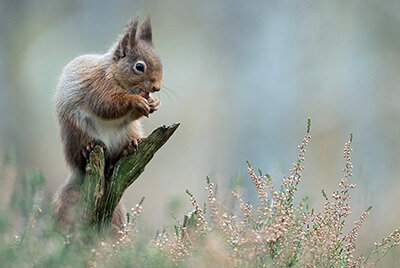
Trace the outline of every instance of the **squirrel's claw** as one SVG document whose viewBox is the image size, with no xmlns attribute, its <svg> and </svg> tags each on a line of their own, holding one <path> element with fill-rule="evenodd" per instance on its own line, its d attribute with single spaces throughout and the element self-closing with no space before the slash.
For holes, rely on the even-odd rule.
<svg viewBox="0 0 400 268">
<path fill-rule="evenodd" d="M 144 98 L 140 96 L 138 96 L 139 98 L 135 101 L 137 101 L 136 106 L 136 110 L 141 114 L 147 117 L 148 117 L 149 113 L 150 113 L 150 109 L 148 101 Z"/>
<path fill-rule="evenodd" d="M 101 141 L 91 141 L 82 149 L 82 153 L 86 159 L 89 159 L 90 153 L 94 150 L 97 145 L 99 145 L 104 148 L 102 149 L 105 151 L 106 149 L 105 144 Z"/>
<path fill-rule="evenodd" d="M 150 113 L 152 113 L 158 110 L 161 105 L 161 104 L 160 100 L 156 97 L 153 97 L 153 96 L 149 98 L 148 101 L 150 109 Z"/>
<path fill-rule="evenodd" d="M 133 138 L 124 148 L 122 152 L 122 155 L 125 156 L 132 153 L 135 153 L 138 148 L 138 143 L 146 138 Z"/>
</svg>

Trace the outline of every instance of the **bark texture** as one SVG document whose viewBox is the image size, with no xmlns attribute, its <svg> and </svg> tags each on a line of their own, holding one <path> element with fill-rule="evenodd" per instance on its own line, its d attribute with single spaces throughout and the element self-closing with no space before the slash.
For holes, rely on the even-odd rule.
<svg viewBox="0 0 400 268">
<path fill-rule="evenodd" d="M 178 123 L 172 125 L 159 127 L 155 130 L 144 140 L 139 142 L 137 151 L 120 159 L 113 170 L 113 173 L 108 179 L 105 175 L 105 162 L 104 151 L 102 147 L 98 146 L 90 153 L 90 157 L 86 168 L 86 172 L 82 187 L 81 198 L 82 218 L 86 226 L 101 234 L 105 234 L 109 233 L 112 221 L 113 214 L 123 195 L 126 190 L 141 174 L 154 155 L 167 141 L 172 135 L 180 124 Z"/>
</svg>

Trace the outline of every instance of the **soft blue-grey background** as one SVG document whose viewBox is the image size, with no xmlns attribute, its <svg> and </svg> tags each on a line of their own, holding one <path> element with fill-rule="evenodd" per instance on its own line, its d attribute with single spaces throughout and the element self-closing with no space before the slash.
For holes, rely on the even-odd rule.
<svg viewBox="0 0 400 268">
<path fill-rule="evenodd" d="M 184 193 L 187 187 L 201 200 L 205 200 L 204 179 L 207 174 L 222 186 L 220 192 L 225 192 L 232 178 L 246 175 L 245 159 L 273 175 L 277 183 L 296 159 L 298 145 L 303 137 L 308 116 L 312 118 L 312 139 L 309 147 L 300 195 L 309 195 L 317 208 L 322 205 L 321 188 L 330 193 L 337 186 L 343 164 L 342 148 L 350 132 L 354 133 L 354 181 L 359 185 L 352 196 L 353 220 L 370 205 L 374 206 L 371 215 L 362 230 L 360 243 L 366 246 L 400 225 L 399 189 L 400 129 L 400 2 L 396 1 L 126 1 L 56 1 L 44 0 L 22 1 L 1 0 L 0 5 L 0 148 L 2 152 L 16 150 L 19 164 L 26 169 L 39 168 L 47 178 L 49 191 L 54 192 L 68 174 L 63 158 L 52 100 L 57 80 L 64 65 L 78 55 L 86 53 L 104 53 L 116 39 L 131 16 L 151 14 L 154 41 L 164 64 L 164 85 L 173 90 L 161 92 L 162 109 L 143 121 L 147 134 L 158 125 L 181 122 L 179 130 L 154 158 L 142 176 L 125 194 L 125 205 L 132 206 L 143 194 L 147 197 L 143 216 L 155 229 L 172 219 L 168 211 L 175 206 L 178 218 L 191 207 Z M 248 197 L 253 200 L 250 183 L 245 182 L 249 189 Z"/>
</svg>

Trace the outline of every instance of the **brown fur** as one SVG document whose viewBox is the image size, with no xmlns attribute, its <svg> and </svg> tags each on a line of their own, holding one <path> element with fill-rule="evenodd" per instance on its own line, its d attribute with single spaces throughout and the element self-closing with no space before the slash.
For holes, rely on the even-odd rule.
<svg viewBox="0 0 400 268">
<path fill-rule="evenodd" d="M 69 63 L 64 69 L 57 88 L 56 99 L 56 108 L 66 160 L 75 175 L 85 173 L 86 159 L 82 152 L 88 144 L 95 142 L 105 145 L 106 166 L 112 167 L 114 163 L 127 149 L 132 147 L 132 142 L 142 137 L 142 131 L 138 119 L 157 110 L 160 104 L 158 99 L 142 93 L 159 91 L 161 87 L 162 67 L 159 57 L 156 53 L 152 41 L 150 17 L 146 17 L 137 35 L 138 19 L 129 22 L 119 41 L 105 54 L 86 55 L 80 56 Z M 61 225 L 69 229 L 74 225 L 74 219 L 71 215 L 71 210 L 78 202 L 80 195 L 80 187 L 78 183 L 71 179 L 64 184 L 54 197 L 54 208 L 57 219 Z M 120 205 L 114 213 L 113 224 L 118 230 L 124 221 L 124 214 Z M 144 64 L 144 72 L 137 69 L 138 62 Z"/>
</svg>

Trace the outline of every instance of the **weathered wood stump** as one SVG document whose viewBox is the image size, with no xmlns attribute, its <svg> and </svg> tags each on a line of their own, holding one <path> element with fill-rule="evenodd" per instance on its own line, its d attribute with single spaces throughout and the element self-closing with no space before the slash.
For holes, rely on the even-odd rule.
<svg viewBox="0 0 400 268">
<path fill-rule="evenodd" d="M 115 166 L 112 174 L 108 179 L 105 175 L 105 162 L 104 151 L 102 147 L 98 146 L 90 153 L 90 157 L 86 168 L 86 172 L 81 191 L 81 198 L 82 218 L 84 225 L 95 231 L 99 234 L 105 234 L 109 233 L 112 221 L 114 211 L 126 190 L 141 174 L 154 155 L 167 141 L 172 135 L 178 127 L 179 123 L 168 126 L 162 126 L 153 131 L 145 140 L 139 142 L 137 151 L 120 159 Z"/>
</svg>

